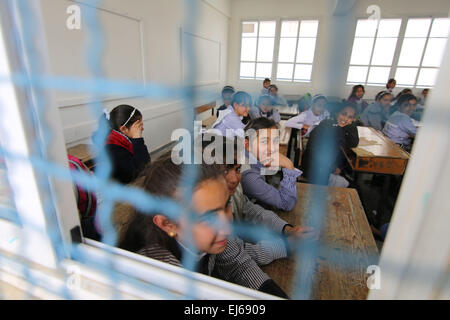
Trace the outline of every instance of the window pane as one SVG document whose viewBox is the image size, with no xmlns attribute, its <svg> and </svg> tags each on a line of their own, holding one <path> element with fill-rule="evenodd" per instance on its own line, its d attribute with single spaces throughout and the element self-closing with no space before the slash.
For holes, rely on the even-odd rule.
<svg viewBox="0 0 450 320">
<path fill-rule="evenodd" d="M 257 39 L 255 38 L 242 38 L 241 51 L 241 61 L 254 61 L 256 56 L 256 47 Z"/>
<path fill-rule="evenodd" d="M 413 86 L 414 84 L 418 69 L 419 68 L 397 68 L 396 74 L 395 77 L 396 80 L 398 85 L 404 85 Z"/>
<path fill-rule="evenodd" d="M 312 69 L 312 65 L 307 65 L 297 64 L 295 68 L 294 80 L 306 81 L 310 81 L 311 77 Z"/>
<path fill-rule="evenodd" d="M 275 35 L 276 22 L 274 21 L 263 21 L 265 22 L 260 22 L 260 31 L 259 36 L 268 37 L 274 37 Z"/>
<path fill-rule="evenodd" d="M 377 37 L 398 37 L 399 32 L 401 24 L 401 19 L 384 19 L 380 21 L 380 22 L 378 30 Z"/>
<path fill-rule="evenodd" d="M 257 63 L 256 68 L 256 78 L 269 78 L 271 77 L 272 69 L 272 63 Z"/>
<path fill-rule="evenodd" d="M 448 39 L 442 38 L 430 38 L 427 44 L 427 48 L 426 49 L 422 66 L 439 67 L 441 63 L 443 56 L 447 40 Z"/>
<path fill-rule="evenodd" d="M 258 48 L 258 53 L 257 60 L 260 61 L 272 62 L 273 57 L 274 45 L 274 38 L 261 38 L 259 39 Z"/>
<path fill-rule="evenodd" d="M 242 27 L 242 36 L 245 37 L 257 37 L 258 33 L 258 22 L 243 22 Z"/>
<path fill-rule="evenodd" d="M 240 77 L 243 78 L 254 78 L 255 68 L 255 63 L 250 63 L 242 62 L 240 66 Z"/>
<path fill-rule="evenodd" d="M 390 67 L 371 67 L 369 73 L 368 80 L 367 82 L 371 84 L 385 84 L 388 80 L 389 79 Z"/>
<path fill-rule="evenodd" d="M 426 38 L 405 38 L 402 47 L 399 60 L 398 65 L 405 66 L 419 66 L 425 44 Z"/>
<path fill-rule="evenodd" d="M 292 64 L 278 64 L 277 73 L 277 79 L 285 79 L 292 80 L 293 73 L 293 69 L 294 65 Z"/>
<path fill-rule="evenodd" d="M 377 38 L 372 59 L 372 65 L 391 65 L 393 60 L 394 55 L 397 41 L 397 38 Z"/>
<path fill-rule="evenodd" d="M 419 77 L 418 76 L 417 86 L 434 86 L 437 74 L 438 74 L 438 69 L 432 68 L 424 68 L 420 70 Z"/>
<path fill-rule="evenodd" d="M 307 63 L 312 63 L 314 58 L 315 46 L 316 42 L 316 38 L 299 38 L 297 52 L 297 57 L 296 62 Z"/>
<path fill-rule="evenodd" d="M 302 21 L 301 24 L 300 28 L 300 32 L 299 36 L 302 37 L 316 37 L 317 35 L 318 25 L 318 21 L 314 20 L 309 20 L 311 21 Z"/>
<path fill-rule="evenodd" d="M 280 46 L 278 60 L 280 62 L 294 62 L 295 54 L 295 48 L 297 40 L 296 38 L 281 38 L 280 41 Z"/>
<path fill-rule="evenodd" d="M 358 20 L 356 30 L 355 37 L 374 37 L 375 35 L 377 25 L 377 21 L 375 20 L 371 20 L 366 19 L 362 20 Z"/>
<path fill-rule="evenodd" d="M 427 18 L 428 19 L 409 19 L 408 22 L 405 34 L 405 37 L 427 37 L 428 35 L 429 28 L 431 23 L 431 19 Z"/>
<path fill-rule="evenodd" d="M 347 80 L 347 82 L 356 83 L 365 83 L 368 70 L 368 67 L 350 66 L 349 69 Z"/>
<path fill-rule="evenodd" d="M 282 24 L 281 33 L 281 37 L 297 37 L 298 31 L 298 21 L 283 21 Z"/>
<path fill-rule="evenodd" d="M 438 18 L 440 19 L 435 19 L 433 23 L 430 35 L 430 37 L 447 37 L 448 35 L 449 30 L 450 26 L 450 19 L 446 18 Z"/>
<path fill-rule="evenodd" d="M 351 59 L 350 62 L 352 64 L 369 64 L 370 60 L 370 56 L 372 51 L 373 41 L 374 43 L 373 38 L 355 38 L 353 46 Z"/>
</svg>

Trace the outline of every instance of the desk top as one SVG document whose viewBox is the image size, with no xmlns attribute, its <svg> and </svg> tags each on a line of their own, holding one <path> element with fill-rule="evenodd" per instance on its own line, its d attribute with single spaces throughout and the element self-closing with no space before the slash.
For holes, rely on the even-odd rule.
<svg viewBox="0 0 450 320">
<path fill-rule="evenodd" d="M 306 184 L 298 184 L 299 199 L 295 208 L 290 212 L 280 212 L 279 216 L 294 225 L 311 225 L 311 209 L 313 205 L 313 197 L 319 193 L 325 195 L 325 206 L 326 214 L 324 226 L 318 241 L 328 250 L 319 252 L 315 262 L 311 261 L 309 270 L 314 270 L 312 276 L 313 281 L 311 299 L 366 299 L 368 294 L 367 281 L 369 274 L 366 273 L 368 266 L 377 264 L 378 258 L 378 250 L 358 195 L 355 189 L 341 188 L 335 188 Z M 294 287 L 302 288 L 302 281 L 296 286 L 294 279 L 296 264 L 293 258 L 277 260 L 262 268 L 282 289 L 292 297 Z M 330 256 L 334 257 L 332 262 Z"/>
<path fill-rule="evenodd" d="M 291 106 L 276 106 L 276 110 L 277 108 L 280 114 L 281 115 L 291 115 L 293 116 L 298 114 L 298 111 L 296 103 L 295 105 Z"/>
<path fill-rule="evenodd" d="M 352 151 L 359 157 L 376 157 L 395 158 L 407 160 L 409 159 L 409 154 L 391 140 L 375 129 L 370 127 L 366 127 L 358 126 L 359 142 L 358 146 L 356 148 L 352 148 Z"/>
</svg>

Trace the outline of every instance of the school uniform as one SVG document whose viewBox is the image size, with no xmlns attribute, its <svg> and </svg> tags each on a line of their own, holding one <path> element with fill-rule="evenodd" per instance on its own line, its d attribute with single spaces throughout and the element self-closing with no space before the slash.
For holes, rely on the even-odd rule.
<svg viewBox="0 0 450 320">
<path fill-rule="evenodd" d="M 127 184 L 134 180 L 147 163 L 151 161 L 151 159 L 143 138 L 139 138 L 133 139 L 129 138 L 120 132 L 112 130 L 106 141 L 106 149 L 112 164 L 112 173 L 111 177 L 121 183 Z"/>
<path fill-rule="evenodd" d="M 249 112 L 249 115 L 251 120 L 256 119 L 261 117 L 265 117 L 269 119 L 272 119 L 275 123 L 279 123 L 281 121 L 281 117 L 277 109 L 274 108 L 270 111 L 266 113 L 263 113 L 259 107 L 252 107 Z"/>
<path fill-rule="evenodd" d="M 265 207 L 269 206 L 275 209 L 280 209 L 286 211 L 291 211 L 295 206 L 298 200 L 297 187 L 297 178 L 302 175 L 302 171 L 295 169 L 291 170 L 291 169 L 282 168 L 283 178 L 280 183 L 280 190 L 267 183 L 264 172 L 267 168 L 266 168 L 250 154 L 247 155 L 255 160 L 250 162 L 257 164 L 243 165 L 242 168 L 242 177 L 241 182 L 244 193 L 251 201 L 255 202 Z"/>
<path fill-rule="evenodd" d="M 226 109 L 227 109 L 227 105 L 224 104 L 222 105 L 217 109 L 216 116 L 219 117 L 220 112 Z"/>
<path fill-rule="evenodd" d="M 385 125 L 382 132 L 387 136 L 394 142 L 398 144 L 406 147 L 411 145 L 412 141 L 411 137 L 413 137 L 416 135 L 417 129 L 412 120 L 408 115 L 399 111 L 396 111 L 390 116 Z"/>
<path fill-rule="evenodd" d="M 224 252 L 218 255 L 201 253 L 199 254 L 194 253 L 177 241 L 178 247 L 172 252 L 156 244 L 143 248 L 136 253 L 176 266 L 182 267 L 181 261 L 183 254 L 187 254 L 192 255 L 196 262 L 196 271 L 203 274 L 214 277 L 256 290 L 286 298 L 289 298 L 278 285 L 266 274 L 258 267 L 256 263 L 243 249 L 243 241 L 230 237 L 227 242 L 227 246 Z"/>
<path fill-rule="evenodd" d="M 346 160 L 340 148 L 341 146 L 345 148 L 352 148 L 357 146 L 359 142 L 358 130 L 355 124 L 353 123 L 345 127 L 341 127 L 337 125 L 337 121 L 333 119 L 326 119 L 313 129 L 310 135 L 302 160 L 301 168 L 309 182 L 315 184 L 344 187 L 348 187 L 348 182 L 343 177 L 334 174 L 336 168 L 342 168 L 346 165 Z"/>
<path fill-rule="evenodd" d="M 303 125 L 306 125 L 310 127 L 310 128 L 305 135 L 307 137 L 312 130 L 312 127 L 315 126 L 319 125 L 322 120 L 329 118 L 330 115 L 328 111 L 324 111 L 321 115 L 317 116 L 313 113 L 311 109 L 308 109 L 300 114 L 289 119 L 285 124 L 286 127 L 294 128 L 300 130 L 302 129 Z"/>
<path fill-rule="evenodd" d="M 278 234 L 282 234 L 285 227 L 289 225 L 289 224 L 272 211 L 264 209 L 264 208 L 252 202 L 244 195 L 242 187 L 240 183 L 231 198 L 231 205 L 235 224 L 236 223 L 250 223 L 264 226 Z M 287 244 L 285 239 L 261 240 L 256 243 L 252 243 L 244 238 L 244 249 L 251 258 L 259 265 L 266 265 L 277 259 L 286 258 L 288 254 Z"/>
<path fill-rule="evenodd" d="M 379 102 L 374 102 L 366 108 L 362 114 L 361 113 L 360 119 L 363 123 L 366 126 L 371 127 L 375 129 L 380 131 L 383 129 L 384 125 L 388 118 L 388 112 L 383 108 Z"/>
<path fill-rule="evenodd" d="M 273 100 L 274 105 L 287 106 L 288 104 L 287 100 L 283 97 L 279 95 L 275 96 L 271 96 L 271 97 Z"/>
<path fill-rule="evenodd" d="M 244 137 L 244 133 L 243 129 L 246 128 L 241 119 L 235 112 L 233 107 L 230 104 L 226 109 L 221 111 L 218 118 L 214 124 L 213 124 L 212 128 L 219 130 L 222 135 L 230 137 L 237 136 Z"/>
</svg>

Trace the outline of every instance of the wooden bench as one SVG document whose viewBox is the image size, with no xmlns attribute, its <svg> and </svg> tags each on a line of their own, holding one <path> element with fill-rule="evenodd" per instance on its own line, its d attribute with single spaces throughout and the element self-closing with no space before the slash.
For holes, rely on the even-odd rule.
<svg viewBox="0 0 450 320">
<path fill-rule="evenodd" d="M 368 292 L 367 281 L 369 274 L 366 273 L 367 267 L 378 263 L 378 250 L 356 190 L 345 188 L 335 188 L 299 183 L 298 188 L 298 201 L 296 207 L 290 212 L 277 212 L 281 218 L 294 225 L 311 226 L 313 202 L 318 191 L 325 194 L 324 208 L 325 212 L 323 229 L 319 236 L 319 243 L 330 251 L 320 251 L 315 261 L 308 261 L 309 270 L 300 270 L 301 274 L 312 279 L 312 289 L 309 299 L 366 299 Z M 262 268 L 291 298 L 295 288 L 304 288 L 304 282 L 296 283 L 296 261 L 292 258 L 277 260 Z M 338 264 L 331 262 L 331 255 L 335 258 L 332 260 Z M 354 259 L 348 259 L 349 254 Z"/>
<path fill-rule="evenodd" d="M 199 106 L 195 108 L 195 114 L 198 115 L 209 110 L 211 110 L 211 116 L 208 118 L 204 120 L 202 120 L 202 127 L 210 128 L 214 123 L 217 119 L 217 118 L 214 113 L 214 108 L 216 107 L 216 103 L 217 102 L 213 101 L 206 104 Z"/>
<path fill-rule="evenodd" d="M 348 162 L 354 171 L 358 172 L 375 173 L 397 175 L 403 175 L 405 171 L 410 155 L 391 140 L 380 132 L 373 128 L 358 126 L 359 142 L 358 146 L 349 150 L 342 149 L 343 152 Z"/>
</svg>

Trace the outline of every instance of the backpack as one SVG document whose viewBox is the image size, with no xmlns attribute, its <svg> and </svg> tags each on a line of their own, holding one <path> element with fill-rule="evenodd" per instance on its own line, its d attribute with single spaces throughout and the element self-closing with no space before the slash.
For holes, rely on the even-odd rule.
<svg viewBox="0 0 450 320">
<path fill-rule="evenodd" d="M 76 189 L 76 197 L 78 209 L 81 218 L 94 217 L 96 211 L 97 203 L 96 195 L 92 193 L 85 190 L 79 185 L 75 185 Z M 83 164 L 81 160 L 73 156 L 68 155 L 69 161 L 69 166 L 71 170 L 74 170 L 90 172 L 88 168 Z"/>
</svg>

